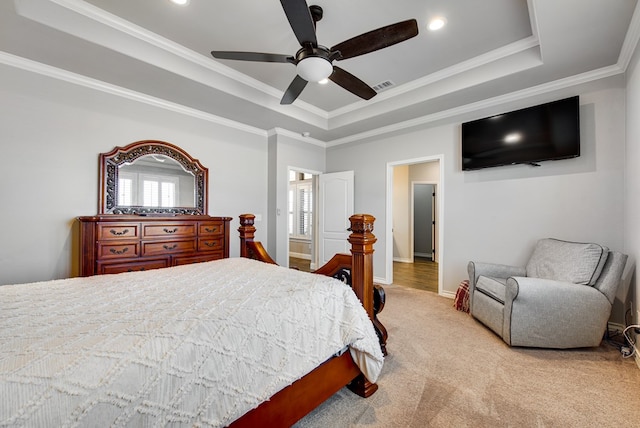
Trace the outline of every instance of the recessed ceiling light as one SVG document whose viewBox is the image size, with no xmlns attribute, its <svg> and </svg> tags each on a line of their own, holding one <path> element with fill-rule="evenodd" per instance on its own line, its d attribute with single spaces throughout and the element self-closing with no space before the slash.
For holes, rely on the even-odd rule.
<svg viewBox="0 0 640 428">
<path fill-rule="evenodd" d="M 189 2 L 190 0 L 168 0 L 172 3 L 177 4 L 175 5 L 186 6 Z"/>
<path fill-rule="evenodd" d="M 431 31 L 436 31 L 442 28 L 446 25 L 447 20 L 443 17 L 435 17 L 429 21 L 428 28 Z"/>
</svg>

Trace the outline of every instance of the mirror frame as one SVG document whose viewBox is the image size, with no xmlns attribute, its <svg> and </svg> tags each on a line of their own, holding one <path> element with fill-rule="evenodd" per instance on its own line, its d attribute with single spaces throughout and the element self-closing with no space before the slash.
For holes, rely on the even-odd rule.
<svg viewBox="0 0 640 428">
<path fill-rule="evenodd" d="M 207 203 L 208 169 L 182 149 L 172 144 L 163 141 L 153 140 L 142 140 L 123 147 L 115 147 L 112 151 L 100 154 L 99 159 L 100 189 L 100 203 L 99 214 L 170 215 L 207 215 Z M 188 172 L 194 174 L 195 188 L 195 207 L 173 207 L 167 208 L 163 207 L 117 206 L 118 184 L 118 167 L 126 163 L 131 163 L 143 156 L 153 154 L 164 155 L 175 160 Z"/>
</svg>

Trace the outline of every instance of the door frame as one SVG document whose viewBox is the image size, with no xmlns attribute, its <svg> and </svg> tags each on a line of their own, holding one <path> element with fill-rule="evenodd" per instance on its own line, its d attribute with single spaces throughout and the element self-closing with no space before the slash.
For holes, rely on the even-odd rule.
<svg viewBox="0 0 640 428">
<path fill-rule="evenodd" d="M 398 161 L 387 162 L 386 195 L 386 218 L 385 233 L 386 237 L 385 270 L 386 272 L 385 283 L 390 284 L 393 282 L 393 171 L 396 166 L 410 165 L 431 162 L 438 162 L 439 164 L 438 203 L 436 208 L 437 212 L 437 216 L 436 230 L 439 253 L 438 260 L 438 294 L 442 296 L 443 288 L 443 265 L 445 251 L 444 244 L 444 227 L 445 221 L 444 217 L 445 195 L 444 170 L 444 154 L 416 158 L 412 158 Z"/>
</svg>

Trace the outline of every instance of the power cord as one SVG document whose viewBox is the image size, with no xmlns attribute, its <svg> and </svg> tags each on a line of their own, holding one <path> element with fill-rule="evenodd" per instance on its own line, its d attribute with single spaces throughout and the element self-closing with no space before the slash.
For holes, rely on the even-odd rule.
<svg viewBox="0 0 640 428">
<path fill-rule="evenodd" d="M 614 328 L 608 323 L 604 338 L 605 341 L 611 346 L 615 348 L 622 353 L 622 347 L 628 347 L 628 344 L 625 339 L 623 335 L 623 328 Z"/>
<path fill-rule="evenodd" d="M 635 329 L 640 328 L 640 325 L 634 325 L 630 325 L 625 328 L 623 332 L 623 335 L 626 341 L 631 347 L 631 349 L 627 346 L 623 346 L 620 348 L 623 358 L 629 358 L 633 356 L 637 351 L 635 342 L 627 333 L 631 328 Z"/>
</svg>

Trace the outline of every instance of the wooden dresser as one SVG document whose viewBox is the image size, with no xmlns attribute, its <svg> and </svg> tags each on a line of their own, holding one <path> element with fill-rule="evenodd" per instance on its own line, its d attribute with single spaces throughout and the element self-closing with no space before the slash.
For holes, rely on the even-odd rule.
<svg viewBox="0 0 640 428">
<path fill-rule="evenodd" d="M 80 225 L 80 272 L 81 276 L 117 273 L 128 271 L 146 270 L 213 260 L 229 257 L 229 227 L 230 217 L 212 217 L 205 215 L 184 215 L 159 217 L 131 215 L 99 215 L 78 218 Z"/>
</svg>

